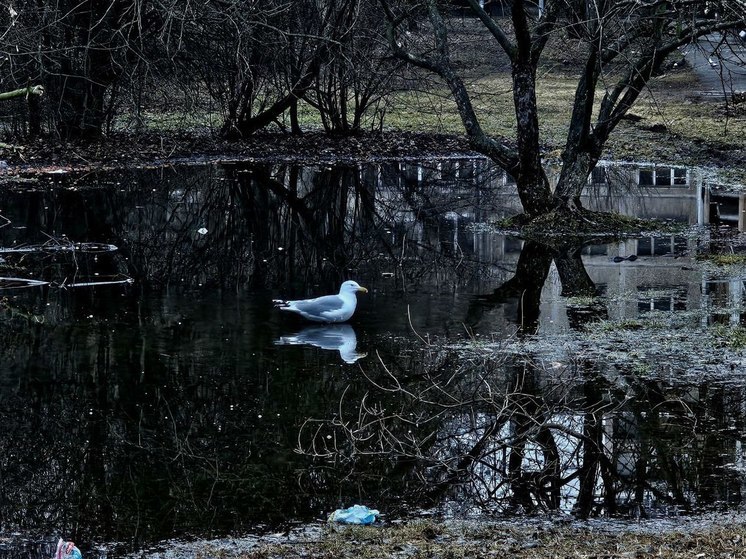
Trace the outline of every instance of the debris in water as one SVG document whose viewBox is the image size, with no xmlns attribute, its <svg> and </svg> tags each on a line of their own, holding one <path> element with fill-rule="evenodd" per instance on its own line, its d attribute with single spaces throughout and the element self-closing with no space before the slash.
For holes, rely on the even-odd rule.
<svg viewBox="0 0 746 559">
<path fill-rule="evenodd" d="M 111 276 L 100 276 L 91 281 L 80 281 L 70 282 L 64 281 L 60 284 L 54 284 L 55 286 L 63 288 L 84 287 L 91 287 L 107 285 L 134 284 L 134 279 L 123 274 L 118 274 Z"/>
<path fill-rule="evenodd" d="M 628 257 L 616 256 L 612 260 L 616 263 L 618 263 L 626 260 L 631 262 L 637 260 L 637 255 L 632 254 Z"/>
<path fill-rule="evenodd" d="M 0 289 L 14 289 L 47 285 L 50 283 L 48 282 L 39 280 L 11 277 L 0 277 Z"/>
<path fill-rule="evenodd" d="M 56 252 L 70 252 L 99 253 L 114 252 L 118 250 L 118 247 L 112 244 L 90 242 L 78 243 L 66 242 L 68 243 L 61 243 L 54 241 L 49 241 L 42 244 L 34 245 L 28 245 L 12 248 L 6 248 L 0 247 L 0 253 L 4 254 L 17 253 Z"/>
</svg>

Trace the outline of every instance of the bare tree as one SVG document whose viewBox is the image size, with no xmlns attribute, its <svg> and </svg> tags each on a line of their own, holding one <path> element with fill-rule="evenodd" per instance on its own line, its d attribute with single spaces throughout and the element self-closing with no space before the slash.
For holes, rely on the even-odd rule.
<svg viewBox="0 0 746 559">
<path fill-rule="evenodd" d="M 434 0 L 411 2 L 379 0 L 388 20 L 389 41 L 394 54 L 412 65 L 440 76 L 447 85 L 456 104 L 465 131 L 474 149 L 488 156 L 515 177 L 521 201 L 528 219 L 555 210 L 581 211 L 580 194 L 609 137 L 655 75 L 668 55 L 708 34 L 743 28 L 746 10 L 742 0 L 711 2 L 682 0 L 676 1 L 546 0 L 543 10 L 537 10 L 533 3 L 522 0 L 503 2 L 510 13 L 509 17 L 492 17 L 478 0 L 465 0 L 471 11 L 489 33 L 493 43 L 485 46 L 508 60 L 511 69 L 514 108 L 517 125 L 514 137 L 493 137 L 483 129 L 480 111 L 475 105 L 472 92 L 465 83 L 463 72 L 451 52 L 449 2 Z M 562 171 L 556 188 L 552 190 L 542 165 L 542 148 L 536 92 L 536 74 L 548 41 L 566 31 L 580 39 L 583 46 L 573 53 L 580 58 L 580 70 L 562 158 Z"/>
<path fill-rule="evenodd" d="M 5 70 L 5 82 L 16 87 L 39 83 L 45 87 L 44 105 L 37 99 L 29 99 L 29 132 L 33 135 L 40 134 L 45 117 L 50 123 L 49 130 L 65 138 L 95 139 L 100 136 L 107 119 L 112 113 L 112 89 L 127 73 L 129 66 L 137 56 L 144 23 L 143 15 L 147 13 L 147 3 L 124 0 L 112 0 L 101 2 L 91 0 L 75 1 L 61 0 L 57 2 L 27 2 L 6 6 L 1 16 L 5 19 L 5 32 L 0 43 Z"/>
<path fill-rule="evenodd" d="M 381 31 L 381 16 L 376 4 L 356 0 L 352 9 L 348 12 L 344 33 L 328 44 L 328 54 L 311 88 L 304 94 L 304 100 L 317 110 L 325 130 L 331 133 L 347 133 L 360 130 L 370 110 L 380 105 L 391 91 L 394 73 L 400 65 L 387 56 L 387 45 L 385 36 Z M 384 116 L 377 112 L 379 124 Z"/>
<path fill-rule="evenodd" d="M 228 0 L 211 3 L 199 11 L 204 17 L 191 17 L 185 29 L 192 43 L 184 46 L 181 57 L 187 66 L 195 68 L 207 85 L 213 97 L 220 100 L 226 111 L 221 135 L 231 138 L 245 137 L 269 125 L 294 106 L 313 85 L 330 54 L 330 46 L 346 34 L 356 14 L 357 0 L 289 3 L 279 1 L 259 4 L 242 0 Z M 170 37 L 172 41 L 181 37 Z"/>
</svg>

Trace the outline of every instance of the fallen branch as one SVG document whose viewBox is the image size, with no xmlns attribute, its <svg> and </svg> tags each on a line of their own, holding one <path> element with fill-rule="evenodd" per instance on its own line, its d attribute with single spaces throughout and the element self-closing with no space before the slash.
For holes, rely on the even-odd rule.
<svg viewBox="0 0 746 559">
<path fill-rule="evenodd" d="M 44 92 L 44 89 L 42 85 L 37 85 L 33 86 L 29 86 L 15 90 L 6 92 L 0 93 L 0 101 L 7 100 L 13 98 L 22 96 L 37 95 L 41 96 Z"/>
</svg>

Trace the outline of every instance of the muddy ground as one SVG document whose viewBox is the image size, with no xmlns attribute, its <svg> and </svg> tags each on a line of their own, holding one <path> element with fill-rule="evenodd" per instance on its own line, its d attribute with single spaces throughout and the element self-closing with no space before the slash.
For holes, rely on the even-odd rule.
<svg viewBox="0 0 746 559">
<path fill-rule="evenodd" d="M 179 162 L 201 162 L 238 159 L 260 161 L 282 161 L 295 160 L 307 162 L 354 162 L 366 160 L 416 158 L 460 154 L 476 154 L 469 149 L 466 138 L 453 134 L 395 132 L 380 134 L 363 134 L 347 137 L 333 137 L 317 131 L 310 131 L 298 136 L 278 133 L 260 134 L 239 142 L 224 141 L 205 133 L 188 132 L 134 136 L 124 134 L 106 139 L 99 144 L 71 143 L 57 143 L 41 140 L 12 149 L 0 147 L 0 159 L 6 163 L 0 171 L 4 177 L 39 175 L 52 172 L 112 169 L 133 166 L 156 166 Z"/>
</svg>

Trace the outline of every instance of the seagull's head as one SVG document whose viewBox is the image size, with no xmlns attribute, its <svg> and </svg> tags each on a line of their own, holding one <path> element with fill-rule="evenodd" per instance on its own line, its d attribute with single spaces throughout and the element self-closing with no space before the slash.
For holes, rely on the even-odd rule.
<svg viewBox="0 0 746 559">
<path fill-rule="evenodd" d="M 352 294 L 359 292 L 366 293 L 369 291 L 364 287 L 360 286 L 357 282 L 350 280 L 343 282 L 340 288 L 340 293 L 354 293 Z"/>
</svg>

